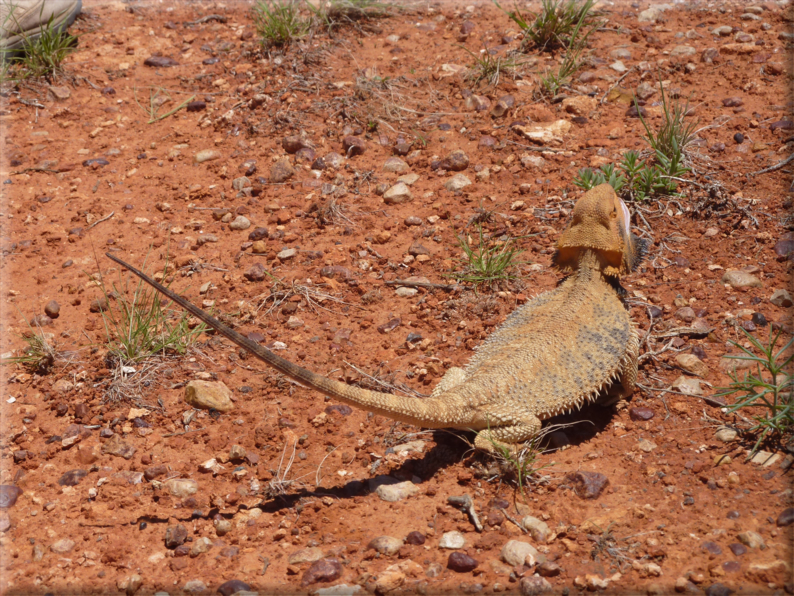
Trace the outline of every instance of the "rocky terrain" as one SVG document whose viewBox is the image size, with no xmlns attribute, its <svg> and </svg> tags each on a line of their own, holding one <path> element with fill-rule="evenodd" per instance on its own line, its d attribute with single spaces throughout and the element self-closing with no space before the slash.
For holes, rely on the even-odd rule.
<svg viewBox="0 0 794 596">
<path fill-rule="evenodd" d="M 742 329 L 767 343 L 771 329 L 791 339 L 790 273 L 794 246 L 790 155 L 794 138 L 791 110 L 791 5 L 775 2 L 600 3 L 602 25 L 589 37 L 582 67 L 554 98 L 539 93 L 541 75 L 559 64 L 561 53 L 530 50 L 493 85 L 477 80 L 472 53 L 504 58 L 523 44 L 520 28 L 491 2 L 411 2 L 388 18 L 318 29 L 283 50 L 261 48 L 249 3 L 197 1 L 87 1 L 72 31 L 81 36 L 60 77 L 5 86 L 0 96 L 2 231 L 0 352 L 6 358 L 24 355 L 24 334 L 40 333 L 56 355 L 37 370 L 11 362 L 0 368 L 3 386 L 0 488 L 0 590 L 5 594 L 132 593 L 233 593 L 404 594 L 462 593 L 793 594 L 791 453 L 781 441 L 768 441 L 749 459 L 757 435 L 747 432 L 759 408 L 728 413 L 735 396 L 718 396 L 740 361 L 724 358 L 749 343 Z M 450 366 L 464 366 L 478 344 L 518 306 L 555 285 L 562 275 L 550 267 L 555 242 L 582 190 L 572 183 L 581 168 L 617 163 L 627 150 L 648 151 L 638 107 L 654 130 L 664 117 L 660 80 L 668 101 L 688 102 L 697 128 L 680 194 L 629 202 L 635 233 L 653 242 L 645 265 L 622 281 L 642 342 L 638 388 L 627 407 L 591 407 L 557 418 L 520 491 L 514 467 L 470 450 L 473 434 L 423 431 L 341 405 L 288 381 L 213 333 L 201 333 L 185 355 L 170 353 L 130 365 L 113 357 L 108 317 L 131 298 L 136 284 L 103 254 L 108 251 L 171 282 L 171 287 L 255 340 L 309 369 L 354 384 L 425 397 Z M 479 223 L 485 240 L 520 247 L 514 278 L 476 286 L 450 276 L 464 267 L 460 240 L 477 245 Z"/>
</svg>

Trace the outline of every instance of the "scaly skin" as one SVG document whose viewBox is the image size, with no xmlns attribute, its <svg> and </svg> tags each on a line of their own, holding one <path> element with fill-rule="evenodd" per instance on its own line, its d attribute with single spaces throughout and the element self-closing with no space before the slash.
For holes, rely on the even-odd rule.
<svg viewBox="0 0 794 596">
<path fill-rule="evenodd" d="M 280 357 L 233 330 L 130 265 L 107 253 L 108 256 L 227 338 L 291 379 L 339 401 L 406 423 L 427 428 L 448 428 L 476 430 L 475 446 L 488 452 L 503 444 L 512 447 L 531 438 L 541 429 L 541 421 L 589 402 L 626 398 L 633 392 L 637 372 L 638 336 L 619 295 L 618 275 L 632 272 L 644 255 L 645 243 L 629 233 L 628 210 L 609 185 L 603 184 L 587 192 L 576 204 L 571 221 L 559 240 L 555 265 L 571 274 L 554 290 L 544 293 L 513 312 L 501 327 L 489 336 L 465 369 L 451 368 L 427 400 L 365 390 L 323 377 Z"/>
</svg>

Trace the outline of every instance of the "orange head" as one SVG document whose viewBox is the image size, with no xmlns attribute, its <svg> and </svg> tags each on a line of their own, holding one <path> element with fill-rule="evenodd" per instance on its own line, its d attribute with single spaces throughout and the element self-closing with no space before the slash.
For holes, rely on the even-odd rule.
<svg viewBox="0 0 794 596">
<path fill-rule="evenodd" d="M 563 270 L 573 271 L 578 270 L 583 249 L 588 249 L 597 255 L 600 267 L 605 275 L 616 276 L 629 273 L 635 269 L 645 256 L 648 243 L 630 233 L 630 215 L 628 209 L 609 184 L 601 184 L 588 191 L 575 205 L 571 220 L 559 239 L 553 261 L 555 266 Z"/>
</svg>

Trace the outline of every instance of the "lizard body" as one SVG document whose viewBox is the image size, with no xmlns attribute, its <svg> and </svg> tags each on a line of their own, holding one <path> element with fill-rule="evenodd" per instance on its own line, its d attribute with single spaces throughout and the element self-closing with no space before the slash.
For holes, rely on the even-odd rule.
<svg viewBox="0 0 794 596">
<path fill-rule="evenodd" d="M 334 399 L 386 417 L 425 428 L 452 428 L 478 431 L 474 446 L 491 452 L 496 444 L 516 444 L 528 440 L 540 430 L 542 420 L 582 406 L 589 401 L 626 398 L 633 392 L 637 372 L 638 336 L 620 297 L 618 276 L 632 271 L 640 262 L 646 249 L 645 242 L 630 233 L 628 209 L 606 183 L 590 190 L 576 203 L 571 220 L 559 241 L 553 264 L 571 274 L 554 288 L 515 310 L 482 344 L 466 368 L 450 368 L 427 400 L 360 389 L 315 373 L 283 358 L 243 336 L 117 257 L 107 255 L 228 339 L 287 376 Z"/>
</svg>

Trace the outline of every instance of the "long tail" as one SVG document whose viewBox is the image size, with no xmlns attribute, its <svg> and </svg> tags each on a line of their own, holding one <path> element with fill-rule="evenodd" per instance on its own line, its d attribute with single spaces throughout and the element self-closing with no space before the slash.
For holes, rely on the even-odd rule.
<svg viewBox="0 0 794 596">
<path fill-rule="evenodd" d="M 187 300 L 176 294 L 131 265 L 106 252 L 107 257 L 132 272 L 145 282 L 234 343 L 250 352 L 265 363 L 294 380 L 325 395 L 356 407 L 406 423 L 429 428 L 436 428 L 447 426 L 438 421 L 451 419 L 445 413 L 449 406 L 435 398 L 423 399 L 411 398 L 366 390 L 348 385 L 317 374 L 299 366 L 277 355 L 230 328 Z"/>
</svg>

